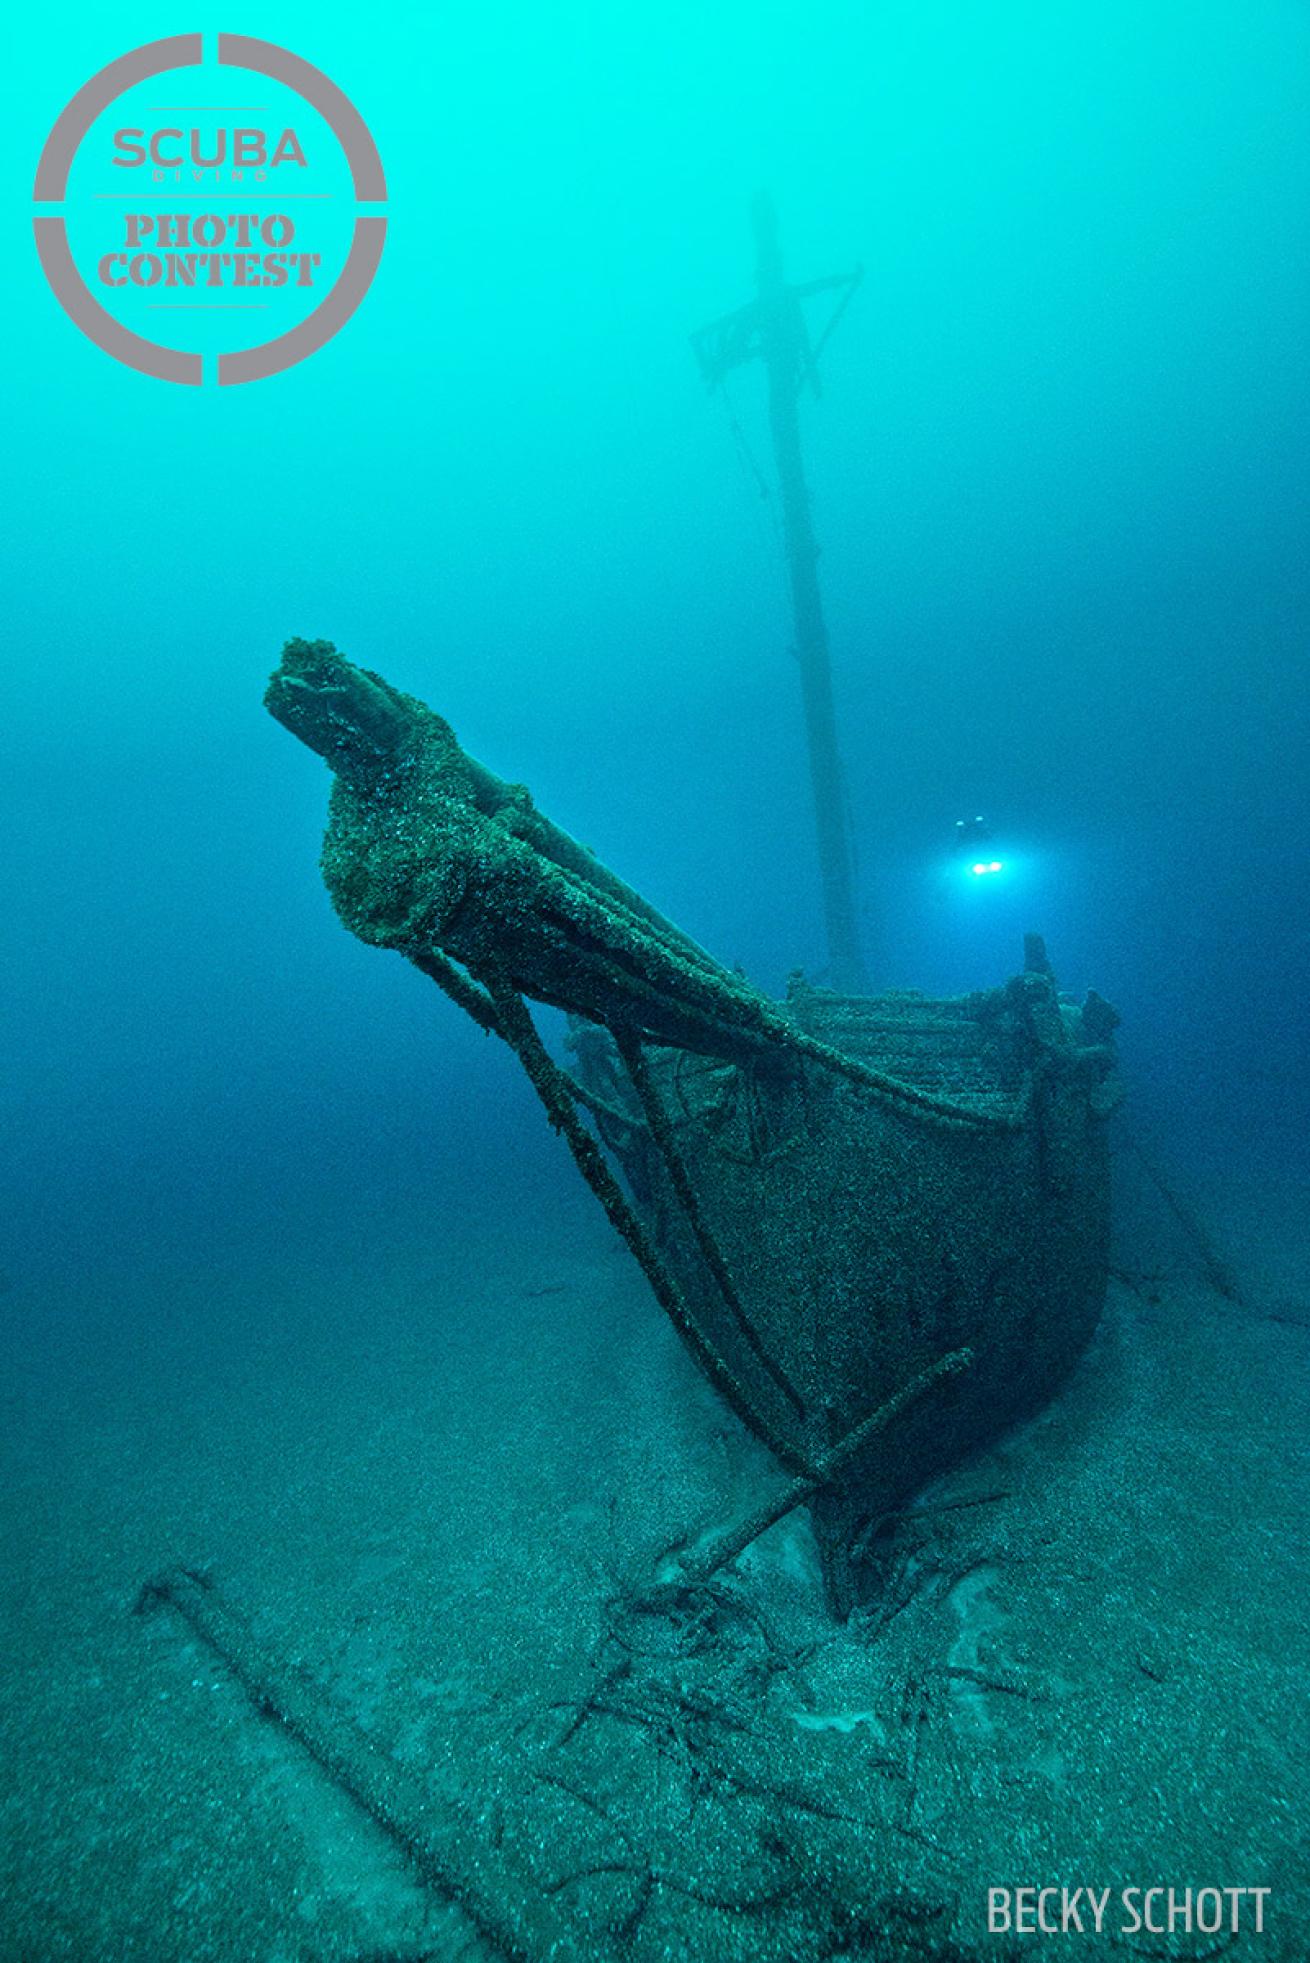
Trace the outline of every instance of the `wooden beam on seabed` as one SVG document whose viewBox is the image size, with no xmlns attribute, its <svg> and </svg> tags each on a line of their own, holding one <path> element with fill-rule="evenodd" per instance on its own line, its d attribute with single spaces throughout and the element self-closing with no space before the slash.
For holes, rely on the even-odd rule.
<svg viewBox="0 0 1310 1963">
<path fill-rule="evenodd" d="M 147 1581 L 136 1603 L 138 1613 L 165 1606 L 176 1612 L 200 1641 L 226 1665 L 259 1715 L 281 1726 L 302 1747 L 338 1789 L 347 1794 L 405 1856 L 423 1882 L 462 1911 L 487 1945 L 509 1963 L 582 1963 L 585 1946 L 546 1900 L 534 1901 L 529 1912 L 508 1900 L 497 1900 L 438 1843 L 437 1803 L 410 1771 L 356 1725 L 305 1672 L 281 1662 L 255 1636 L 206 1574 L 178 1565 Z"/>
</svg>

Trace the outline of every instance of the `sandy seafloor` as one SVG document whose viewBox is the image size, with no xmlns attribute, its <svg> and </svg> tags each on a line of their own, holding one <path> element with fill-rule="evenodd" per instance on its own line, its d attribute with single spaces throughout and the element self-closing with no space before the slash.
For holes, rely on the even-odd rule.
<svg viewBox="0 0 1310 1963">
<path fill-rule="evenodd" d="M 1041 1419 L 939 1482 L 898 1529 L 882 1610 L 842 1630 L 823 1619 L 804 1527 L 779 1528 L 685 1625 L 649 1624 L 605 1609 L 665 1543 L 736 1508 L 766 1472 L 700 1384 L 626 1258 L 588 1207 L 497 1194 L 431 1236 L 208 1275 L 173 1267 L 71 1297 L 18 1281 L 2 1300 L 0 1527 L 0 1958 L 286 1963 L 475 1958 L 493 1951 L 168 1610 L 132 1615 L 141 1580 L 171 1560 L 203 1568 L 262 1641 L 404 1765 L 432 1804 L 425 1830 L 460 1871 L 510 1905 L 542 1958 L 561 1935 L 579 1958 L 1001 1958 L 1013 1945 L 986 1934 L 986 1889 L 1000 1885 L 1270 1887 L 1265 1934 L 1024 1938 L 1016 1954 L 1310 1957 L 1310 1275 L 1305 1186 L 1216 1170 L 1200 1191 L 1249 1295 L 1242 1309 L 1209 1293 L 1157 1207 L 1129 1189 L 1104 1325 L 1075 1379 Z"/>
</svg>

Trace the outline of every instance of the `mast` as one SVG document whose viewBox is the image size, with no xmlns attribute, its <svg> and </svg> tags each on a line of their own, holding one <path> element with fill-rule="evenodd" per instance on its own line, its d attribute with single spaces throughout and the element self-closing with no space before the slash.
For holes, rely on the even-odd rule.
<svg viewBox="0 0 1310 1963">
<path fill-rule="evenodd" d="M 863 992 L 868 986 L 856 925 L 852 858 L 837 737 L 828 640 L 817 574 L 819 548 L 814 532 L 800 440 L 799 396 L 806 381 L 818 395 L 817 358 L 859 282 L 860 271 L 792 286 L 784 276 L 772 198 L 760 192 L 752 209 L 757 258 L 757 300 L 701 330 L 693 339 L 703 373 L 711 387 L 721 386 L 731 369 L 758 356 L 766 370 L 770 426 L 778 478 L 810 770 L 830 977 L 833 987 L 846 992 Z M 827 290 L 841 294 L 835 310 L 816 345 L 811 344 L 802 301 Z"/>
</svg>

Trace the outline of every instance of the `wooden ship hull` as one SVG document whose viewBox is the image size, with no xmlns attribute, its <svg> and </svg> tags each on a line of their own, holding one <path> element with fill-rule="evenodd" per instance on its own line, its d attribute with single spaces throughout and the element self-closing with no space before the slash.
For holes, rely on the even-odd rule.
<svg viewBox="0 0 1310 1963">
<path fill-rule="evenodd" d="M 969 1352 L 969 1367 L 945 1376 L 809 1499 L 832 1607 L 843 1614 L 878 1581 L 879 1530 L 924 1481 L 1046 1403 L 1094 1330 L 1106 1290 L 1110 1204 L 1106 1116 L 1118 1095 L 1103 1039 L 1092 1041 L 1079 1011 L 1060 1004 L 1049 976 L 1030 973 L 995 991 L 946 1002 L 907 994 L 851 998 L 793 985 L 787 1007 L 800 1030 L 932 1100 L 921 1104 L 843 1077 L 809 1059 L 774 1081 L 757 1069 L 664 1051 L 653 1054 L 648 1072 L 672 1139 L 658 1140 L 647 1123 L 603 1125 L 684 1294 L 747 1395 L 746 1422 L 795 1470 L 812 1465 L 941 1358 Z M 604 1075 L 594 1039 L 581 1043 L 596 1059 L 583 1074 L 622 1104 L 618 1071 Z M 669 1177 L 668 1148 L 681 1160 L 682 1182 Z"/>
<path fill-rule="evenodd" d="M 800 1499 L 811 1508 L 833 1611 L 845 1614 L 876 1578 L 880 1528 L 917 1486 L 1047 1400 L 1093 1330 L 1105 1290 L 1110 1232 L 1106 1115 L 1117 1100 L 1109 1007 L 1093 994 L 1081 1008 L 1061 999 L 1038 940 L 1028 943 L 1025 972 L 999 989 L 944 1002 L 913 995 L 836 994 L 795 979 L 784 1002 L 775 1002 L 717 963 L 532 805 L 530 797 L 468 758 L 440 717 L 321 643 L 289 642 L 266 697 L 270 711 L 327 760 L 336 774 L 322 866 L 337 912 L 361 939 L 402 952 L 482 1025 L 512 1045 L 587 1181 L 700 1367 L 786 1476 L 754 1517 L 673 1561 L 667 1585 L 708 1573 Z M 573 1068 L 550 1056 L 526 1006 L 533 1000 L 570 1013 Z"/>
</svg>

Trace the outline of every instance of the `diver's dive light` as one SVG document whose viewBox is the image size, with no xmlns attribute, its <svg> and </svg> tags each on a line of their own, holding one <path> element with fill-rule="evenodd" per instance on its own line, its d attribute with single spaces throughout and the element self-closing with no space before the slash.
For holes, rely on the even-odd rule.
<svg viewBox="0 0 1310 1963">
<path fill-rule="evenodd" d="M 955 850 L 962 855 L 967 854 L 970 845 L 978 852 L 979 845 L 984 847 L 991 843 L 990 832 L 980 813 L 971 820 L 960 819 L 955 825 Z M 995 858 L 970 855 L 966 862 L 972 877 L 984 877 L 998 874 L 1004 870 L 1004 862 Z"/>
</svg>

